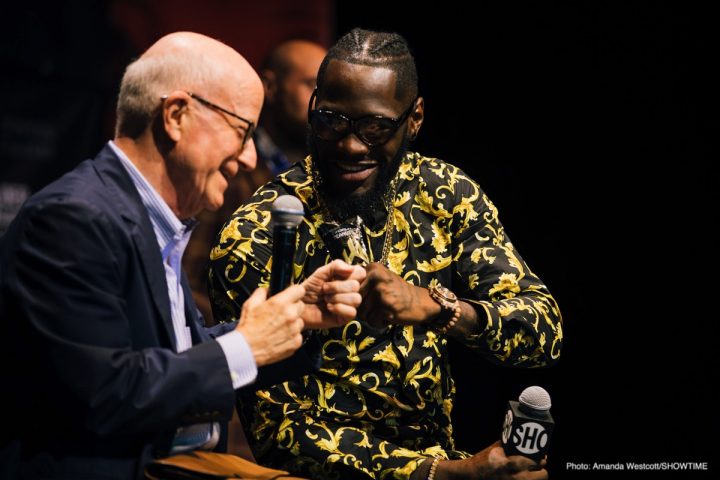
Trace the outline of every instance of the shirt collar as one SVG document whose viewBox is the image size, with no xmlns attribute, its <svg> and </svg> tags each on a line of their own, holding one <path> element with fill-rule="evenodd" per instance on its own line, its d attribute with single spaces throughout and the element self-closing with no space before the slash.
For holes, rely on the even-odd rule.
<svg viewBox="0 0 720 480">
<path fill-rule="evenodd" d="M 121 163 L 128 173 L 141 198 L 142 202 L 148 213 L 164 260 L 169 252 L 182 240 L 183 248 L 197 222 L 194 218 L 182 221 L 177 217 L 164 200 L 121 149 L 111 140 L 109 145 L 118 157 Z"/>
</svg>

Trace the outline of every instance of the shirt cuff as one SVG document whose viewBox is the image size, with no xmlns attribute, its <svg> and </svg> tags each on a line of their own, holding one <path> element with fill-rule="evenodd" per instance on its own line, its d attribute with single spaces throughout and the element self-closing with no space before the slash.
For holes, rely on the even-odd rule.
<svg viewBox="0 0 720 480">
<path fill-rule="evenodd" d="M 257 367 L 251 350 L 244 336 L 237 330 L 232 331 L 215 339 L 220 345 L 225 355 L 228 365 L 231 377 L 233 388 L 236 389 L 250 384 L 254 382 L 257 376 Z"/>
</svg>

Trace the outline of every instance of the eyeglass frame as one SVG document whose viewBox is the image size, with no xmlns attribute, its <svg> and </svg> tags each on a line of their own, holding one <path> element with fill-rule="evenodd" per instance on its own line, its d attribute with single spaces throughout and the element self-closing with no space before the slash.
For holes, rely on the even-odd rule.
<svg viewBox="0 0 720 480">
<path fill-rule="evenodd" d="M 249 138 L 251 138 L 256 128 L 255 123 L 232 112 L 198 95 L 188 91 L 185 91 L 185 93 L 207 107 L 215 109 L 236 119 L 247 123 L 248 125 L 243 131 L 242 142 L 240 151 L 243 151 Z M 242 129 L 244 126 L 237 126 L 233 125 L 228 122 L 230 126 L 237 130 Z M 167 99 L 169 95 L 163 95 L 161 98 L 163 101 Z"/>
<path fill-rule="evenodd" d="M 317 97 L 317 86 L 313 91 L 308 106 L 308 123 L 314 136 L 322 141 L 333 141 L 331 140 L 324 140 L 316 135 L 311 122 L 311 115 L 316 112 L 319 113 L 330 113 L 338 116 L 348 122 L 349 127 L 346 133 L 334 141 L 339 141 L 351 133 L 355 135 L 363 144 L 370 148 L 381 146 L 389 142 L 396 133 L 400 127 L 409 117 L 413 110 L 416 106 L 419 95 L 414 98 L 408 108 L 397 118 L 391 118 L 380 115 L 366 115 L 355 119 L 351 119 L 344 114 L 326 109 L 311 109 L 312 106 Z M 376 118 L 389 121 L 393 124 L 393 131 L 384 142 L 370 144 L 360 137 L 352 126 L 356 123 L 367 118 Z"/>
</svg>

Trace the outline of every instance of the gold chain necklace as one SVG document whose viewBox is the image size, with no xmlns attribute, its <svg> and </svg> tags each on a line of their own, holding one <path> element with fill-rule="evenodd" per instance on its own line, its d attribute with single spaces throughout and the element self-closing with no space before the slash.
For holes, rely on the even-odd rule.
<svg viewBox="0 0 720 480">
<path fill-rule="evenodd" d="M 385 227 L 385 234 L 381 256 L 380 263 L 389 268 L 388 258 L 390 251 L 394 229 L 394 200 L 396 195 L 397 179 L 398 181 L 399 172 L 397 172 L 391 183 L 389 190 L 389 194 L 385 199 L 385 205 L 388 216 Z"/>
</svg>

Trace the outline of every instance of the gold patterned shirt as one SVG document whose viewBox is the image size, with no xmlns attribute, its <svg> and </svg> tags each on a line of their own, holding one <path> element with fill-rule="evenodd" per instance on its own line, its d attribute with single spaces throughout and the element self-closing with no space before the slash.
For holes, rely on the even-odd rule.
<svg viewBox="0 0 720 480">
<path fill-rule="evenodd" d="M 424 325 L 375 328 L 356 319 L 342 328 L 316 331 L 322 345 L 322 365 L 319 372 L 260 391 L 252 429 L 260 462 L 315 477 L 407 478 L 425 457 L 463 458 L 468 454 L 454 449 L 450 418 L 455 388 L 448 366 L 447 337 Z M 362 225 L 370 261 L 380 261 L 411 284 L 427 287 L 436 282 L 451 289 L 462 300 L 474 305 L 479 315 L 488 318 L 484 330 L 461 341 L 489 361 L 520 367 L 538 367 L 552 364 L 559 358 L 562 339 L 561 316 L 552 295 L 518 255 L 499 221 L 497 210 L 478 185 L 458 168 L 440 160 L 409 152 L 404 158 L 394 181 L 394 195 L 387 211 L 377 212 L 377 223 Z M 268 286 L 272 262 L 272 232 L 269 218 L 273 201 L 280 195 L 293 195 L 301 200 L 306 214 L 298 230 L 293 279 L 299 283 L 332 258 L 320 232 L 333 222 L 316 190 L 310 156 L 258 190 L 248 202 L 238 208 L 225 225 L 211 254 L 211 297 L 216 317 L 222 321 L 238 318 L 242 303 L 258 286 Z M 348 260 L 357 253 L 349 241 L 342 255 Z"/>
</svg>

